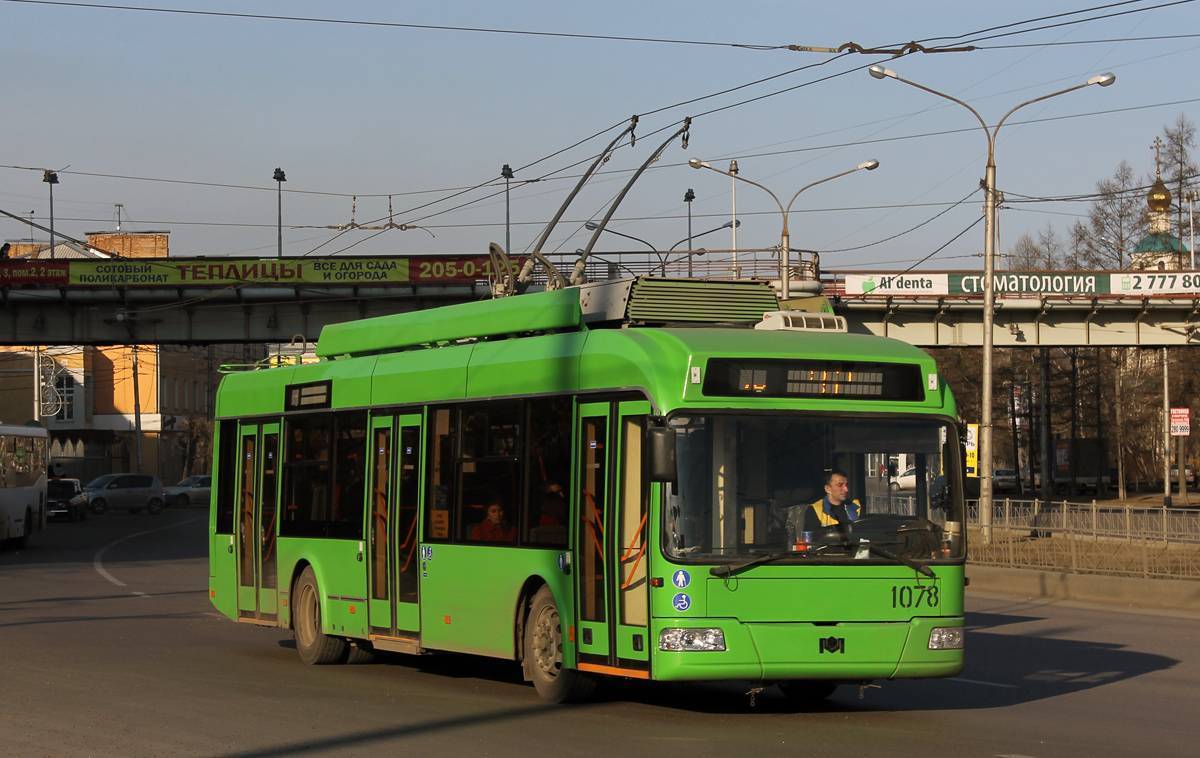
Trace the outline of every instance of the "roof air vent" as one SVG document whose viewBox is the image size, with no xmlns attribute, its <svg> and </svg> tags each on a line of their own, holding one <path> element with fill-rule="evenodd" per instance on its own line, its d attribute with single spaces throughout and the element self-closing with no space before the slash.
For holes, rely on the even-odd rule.
<svg viewBox="0 0 1200 758">
<path fill-rule="evenodd" d="M 831 314 L 800 311 L 773 311 L 764 313 L 762 321 L 755 325 L 755 329 L 762 330 L 836 332 L 847 333 L 847 323 L 844 317 Z"/>
</svg>

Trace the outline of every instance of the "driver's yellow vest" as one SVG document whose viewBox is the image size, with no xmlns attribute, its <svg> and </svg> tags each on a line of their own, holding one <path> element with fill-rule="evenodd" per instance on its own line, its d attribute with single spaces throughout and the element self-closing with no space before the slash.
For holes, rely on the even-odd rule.
<svg viewBox="0 0 1200 758">
<path fill-rule="evenodd" d="M 834 526 L 838 524 L 836 517 L 825 509 L 825 499 L 823 497 L 810 505 L 810 506 L 816 514 L 821 526 L 826 527 Z M 843 503 L 850 521 L 855 521 L 861 516 L 861 505 L 857 498 Z"/>
</svg>

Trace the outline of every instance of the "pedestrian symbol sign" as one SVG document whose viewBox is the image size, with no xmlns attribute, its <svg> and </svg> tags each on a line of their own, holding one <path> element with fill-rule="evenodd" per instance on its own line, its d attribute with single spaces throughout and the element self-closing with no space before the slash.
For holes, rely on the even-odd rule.
<svg viewBox="0 0 1200 758">
<path fill-rule="evenodd" d="M 683 569 L 678 569 L 672 576 L 672 583 L 676 588 L 683 589 L 687 587 L 690 583 L 690 576 L 689 572 Z"/>
</svg>

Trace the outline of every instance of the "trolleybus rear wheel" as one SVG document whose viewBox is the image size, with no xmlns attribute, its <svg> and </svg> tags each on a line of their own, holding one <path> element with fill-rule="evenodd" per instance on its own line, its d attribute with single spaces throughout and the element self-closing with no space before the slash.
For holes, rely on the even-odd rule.
<svg viewBox="0 0 1200 758">
<path fill-rule="evenodd" d="M 524 648 L 525 664 L 537 692 L 545 700 L 556 703 L 585 700 L 595 692 L 596 682 L 592 677 L 579 671 L 563 667 L 561 619 L 550 588 L 544 585 L 534 597 L 525 630 Z"/>
<path fill-rule="evenodd" d="M 322 665 L 343 661 L 347 653 L 347 640 L 323 634 L 321 627 L 320 604 L 318 586 L 311 567 L 306 567 L 300 576 L 292 594 L 292 623 L 297 651 L 304 662 L 311 665 Z"/>
<path fill-rule="evenodd" d="M 796 704 L 809 705 L 815 705 L 821 703 L 834 693 L 837 687 L 837 683 L 831 681 L 817 680 L 793 680 L 778 682 L 779 688 L 788 699 Z"/>
</svg>

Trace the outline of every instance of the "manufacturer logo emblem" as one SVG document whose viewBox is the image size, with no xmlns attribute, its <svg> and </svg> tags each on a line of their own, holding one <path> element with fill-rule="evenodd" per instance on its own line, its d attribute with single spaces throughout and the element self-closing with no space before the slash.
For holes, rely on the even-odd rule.
<svg viewBox="0 0 1200 758">
<path fill-rule="evenodd" d="M 819 639 L 819 654 L 831 653 L 832 654 L 845 654 L 845 642 L 844 638 L 836 637 L 830 637 Z"/>
</svg>

